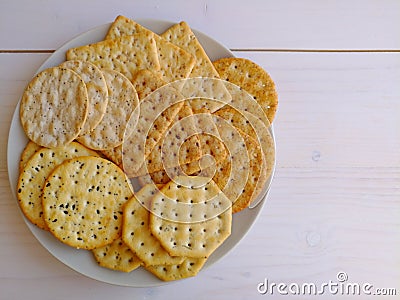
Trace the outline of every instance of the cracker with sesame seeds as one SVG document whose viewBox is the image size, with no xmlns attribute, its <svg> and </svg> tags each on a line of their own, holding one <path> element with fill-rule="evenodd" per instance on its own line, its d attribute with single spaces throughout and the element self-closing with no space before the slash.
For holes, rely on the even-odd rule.
<svg viewBox="0 0 400 300">
<path fill-rule="evenodd" d="M 22 97 L 20 105 L 20 118 L 21 124 L 28 138 L 40 146 L 51 148 L 64 146 L 73 141 L 80 133 L 87 117 L 88 109 L 88 97 L 86 85 L 80 76 L 75 72 L 69 69 L 60 67 L 54 67 L 46 69 L 35 76 L 26 88 Z"/>
<path fill-rule="evenodd" d="M 70 69 L 76 72 L 82 78 L 85 83 L 87 89 L 88 97 L 88 114 L 85 122 L 81 131 L 79 135 L 82 135 L 91 132 L 100 122 L 104 115 L 106 111 L 108 99 L 108 94 L 107 85 L 104 77 L 102 72 L 94 64 L 87 62 L 76 60 L 71 60 L 63 63 L 59 66 Z"/>
<path fill-rule="evenodd" d="M 43 229 L 47 228 L 43 218 L 42 193 L 45 181 L 52 171 L 60 164 L 66 160 L 76 157 L 83 156 L 98 156 L 97 153 L 76 142 L 73 142 L 62 148 L 48 149 L 50 148 L 42 148 L 35 153 L 27 162 L 20 174 L 17 186 L 17 198 L 21 209 L 25 216 L 34 224 Z"/>
<path fill-rule="evenodd" d="M 128 127 L 128 123 L 134 112 L 138 112 L 137 108 L 139 103 L 138 97 L 135 89 L 131 82 L 123 75 L 118 72 L 110 70 L 103 70 L 103 72 L 108 89 L 108 103 L 105 114 L 99 124 L 90 132 L 79 137 L 78 141 L 89 148 L 96 150 L 106 150 L 115 148 L 123 143 L 126 130 L 132 130 Z"/>
<path fill-rule="evenodd" d="M 47 179 L 44 185 L 42 199 L 44 221 L 52 234 L 62 242 L 72 247 L 90 250 L 112 243 L 121 236 L 123 207 L 126 202 L 133 196 L 133 191 L 129 180 L 120 168 L 111 162 L 102 158 L 89 156 L 70 159 L 64 162 L 53 170 Z"/>
<path fill-rule="evenodd" d="M 35 153 L 41 149 L 43 148 L 31 141 L 28 141 L 21 155 L 19 164 L 19 168 L 20 174 L 28 161 Z"/>
</svg>

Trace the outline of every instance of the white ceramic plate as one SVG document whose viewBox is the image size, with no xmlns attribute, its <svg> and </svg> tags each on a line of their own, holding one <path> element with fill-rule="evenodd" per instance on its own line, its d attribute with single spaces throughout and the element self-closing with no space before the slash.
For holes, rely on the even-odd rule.
<svg viewBox="0 0 400 300">
<path fill-rule="evenodd" d="M 54 238 L 50 233 L 40 229 L 31 223 L 23 216 L 24 220 L 33 234 L 46 249 L 59 260 L 72 269 L 84 275 L 97 280 L 116 285 L 138 287 L 147 287 L 165 284 L 153 275 L 145 270 L 140 268 L 129 273 L 124 273 L 110 270 L 98 266 L 90 252 L 85 250 L 78 250 L 63 244 Z M 204 268 L 209 267 L 220 259 L 236 246 L 246 234 L 256 220 L 265 202 L 265 201 L 273 175 L 271 175 L 265 187 L 263 192 L 259 197 L 263 199 L 256 207 L 239 212 L 233 216 L 232 234 L 208 259 Z M 8 165 L 9 179 L 15 200 L 17 201 L 15 189 L 17 182 L 19 171 L 19 162 L 20 156 L 28 140 L 21 126 L 19 119 L 19 102 L 14 113 L 10 129 L 8 143 Z M 104 24 L 74 38 L 65 44 L 51 55 L 36 72 L 39 72 L 47 68 L 55 66 L 61 63 L 65 60 L 65 53 L 70 48 L 97 42 L 103 40 L 106 34 L 110 24 Z M 230 57 L 234 55 L 226 48 L 208 36 L 198 31 L 194 31 L 212 61 L 224 57 Z M 138 20 L 139 23 L 157 33 L 162 33 L 173 24 L 170 21 L 148 20 Z M 271 127 L 272 136 L 273 131 Z"/>
</svg>

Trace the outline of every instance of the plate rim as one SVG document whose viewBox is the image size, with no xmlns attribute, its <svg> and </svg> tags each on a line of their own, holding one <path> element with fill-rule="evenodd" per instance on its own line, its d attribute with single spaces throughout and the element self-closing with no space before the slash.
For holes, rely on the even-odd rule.
<svg viewBox="0 0 400 300">
<path fill-rule="evenodd" d="M 130 273 L 117 272 L 98 266 L 94 260 L 90 251 L 75 249 L 61 243 L 51 236 L 52 242 L 53 248 L 49 249 L 49 244 L 44 239 L 43 235 L 50 234 L 37 227 L 28 220 L 23 213 L 18 203 L 16 195 L 16 183 L 19 177 L 15 178 L 15 171 L 18 175 L 18 170 L 9 170 L 19 164 L 19 161 L 14 158 L 19 157 L 23 149 L 16 155 L 13 148 L 13 138 L 14 131 L 19 129 L 24 135 L 22 127 L 19 122 L 19 111 L 22 94 L 16 105 L 11 122 L 7 142 L 7 167 L 10 186 L 14 200 L 25 223 L 33 235 L 41 245 L 54 257 L 70 269 L 82 275 L 98 281 L 114 285 L 134 287 L 154 287 L 169 284 L 180 281 L 165 282 L 150 274 L 151 282 L 144 284 L 135 284 L 135 282 L 120 282 L 117 275 L 125 275 Z M 276 158 L 275 156 L 272 172 L 266 184 L 264 194 L 259 196 L 258 204 L 254 207 L 233 215 L 233 221 L 244 215 L 245 211 L 251 210 L 255 212 L 244 230 L 236 241 L 231 246 L 226 244 L 233 240 L 228 239 L 219 247 L 226 246 L 220 250 L 225 250 L 215 258 L 215 253 L 218 253 L 219 248 L 210 256 L 202 270 L 209 268 L 224 257 L 234 249 L 248 233 L 257 221 L 266 202 L 274 176 L 276 164 Z M 33 75 L 32 77 L 44 69 L 50 67 L 52 61 L 57 60 L 54 58 L 61 55 L 67 50 L 84 38 L 89 39 L 89 36 L 96 35 L 107 30 L 112 23 L 111 21 L 94 27 L 73 37 L 62 45 L 43 62 Z M 67 261 L 59 256 L 59 247 L 64 249 L 69 253 L 86 251 L 86 255 L 79 255 L 83 257 L 91 256 L 93 261 L 96 266 L 104 276 L 96 276 L 73 266 Z M 201 43 L 207 53 L 211 47 L 217 47 L 221 53 L 229 54 L 232 58 L 236 56 L 226 47 L 208 35 L 192 28 L 192 30 Z M 168 20 L 137 18 L 136 22 L 148 28 L 164 26 L 164 30 L 177 23 Z M 276 154 L 276 144 L 273 126 L 271 123 L 270 131 L 274 144 Z M 28 140 L 25 135 L 24 145 Z M 18 132 L 17 138 L 21 136 L 21 132 Z M 232 232 L 234 228 L 234 224 L 232 224 Z M 111 277 L 108 281 L 105 277 Z M 54 246 L 53 244 L 62 244 Z M 136 270 L 131 272 L 138 272 Z"/>
</svg>

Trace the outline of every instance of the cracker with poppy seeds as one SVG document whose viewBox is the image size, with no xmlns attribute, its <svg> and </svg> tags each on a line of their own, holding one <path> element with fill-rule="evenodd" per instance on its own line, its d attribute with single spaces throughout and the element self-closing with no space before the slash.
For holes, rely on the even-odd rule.
<svg viewBox="0 0 400 300">
<path fill-rule="evenodd" d="M 144 266 L 146 270 L 147 270 L 156 276 L 160 279 L 164 281 L 168 281 L 179 280 L 191 277 L 196 276 L 201 269 L 205 265 L 206 259 L 204 258 L 193 258 L 187 257 L 181 264 L 165 265 L 166 264 L 158 265 Z"/>
<path fill-rule="evenodd" d="M 220 75 L 221 79 L 226 80 L 242 88 L 253 96 L 264 112 L 271 124 L 273 122 L 276 112 L 278 104 L 278 98 L 274 82 L 270 76 L 262 67 L 247 59 L 231 57 L 229 58 L 223 58 L 213 62 L 214 67 Z M 243 111 L 247 107 L 240 107 Z"/>
<path fill-rule="evenodd" d="M 82 129 L 79 135 L 82 135 L 91 132 L 100 122 L 104 115 L 106 111 L 108 99 L 108 94 L 107 85 L 104 76 L 100 69 L 93 64 L 89 62 L 76 60 L 71 60 L 63 63 L 59 66 L 70 69 L 74 71 L 82 78 L 85 83 L 87 89 L 88 97 L 88 114 Z"/>
<path fill-rule="evenodd" d="M 208 178 L 197 176 L 176 176 L 174 180 L 164 186 L 153 198 L 151 202 L 150 229 L 152 233 L 160 242 L 163 247 L 168 251 L 170 255 L 198 258 L 207 258 L 231 233 L 232 216 L 231 201 L 225 196 L 214 182 Z"/>
<path fill-rule="evenodd" d="M 130 19 L 120 15 L 115 20 L 112 24 L 106 36 L 106 40 L 119 38 L 123 36 L 127 36 L 142 33 L 148 35 L 153 34 L 154 39 L 156 46 L 160 68 L 159 72 L 162 77 L 163 81 L 167 83 L 186 78 L 191 72 L 196 62 L 194 57 L 186 51 L 162 38 L 150 30 Z"/>
<path fill-rule="evenodd" d="M 28 138 L 40 146 L 51 148 L 60 147 L 64 146 L 73 141 L 79 134 L 82 129 L 87 117 L 88 109 L 88 96 L 86 86 L 82 78 L 75 72 L 69 69 L 61 67 L 54 67 L 46 69 L 35 76 L 28 85 L 23 94 L 20 105 L 20 118 L 21 124 Z"/>
<path fill-rule="evenodd" d="M 124 242 L 147 266 L 164 264 L 162 265 L 178 264 L 182 263 L 184 257 L 173 257 L 162 247 L 160 243 L 151 233 L 149 226 L 149 219 L 150 215 L 149 208 L 150 202 L 152 198 L 159 189 L 154 185 L 149 184 L 141 188 L 141 190 L 134 194 L 136 195 L 126 203 L 123 216 L 123 223 L 122 238 Z"/>
<path fill-rule="evenodd" d="M 108 89 L 108 102 L 105 113 L 99 124 L 90 132 L 79 137 L 78 141 L 89 148 L 97 150 L 105 150 L 112 149 L 122 144 L 124 140 L 125 132 L 131 130 L 129 127 L 129 121 L 133 114 L 138 111 L 137 108 L 139 104 L 138 96 L 134 87 L 127 77 L 116 71 L 108 70 L 103 70 L 103 72 Z"/>
<path fill-rule="evenodd" d="M 160 70 L 160 64 L 159 64 L 156 44 L 154 38 L 154 34 L 151 32 L 140 32 L 127 36 L 123 36 L 114 39 L 101 41 L 96 43 L 69 49 L 66 54 L 66 60 L 79 60 L 91 62 L 101 69 L 108 69 L 120 72 L 130 80 L 132 80 L 134 73 L 142 69 L 149 69 L 156 72 Z"/>
<path fill-rule="evenodd" d="M 35 153 L 27 162 L 22 170 L 21 170 L 17 185 L 17 196 L 18 202 L 22 211 L 27 218 L 29 220 L 40 228 L 47 229 L 47 227 L 43 218 L 42 196 L 42 192 L 46 179 L 57 166 L 67 160 L 70 159 L 81 156 L 98 156 L 97 153 L 76 142 L 73 142 L 64 147 L 51 149 L 47 148 L 42 148 Z"/>
<path fill-rule="evenodd" d="M 120 238 L 109 244 L 105 245 L 105 246 L 93 249 L 92 252 L 95 259 L 100 266 L 110 269 L 123 272 L 130 272 L 136 269 L 142 265 L 142 261 L 133 253 L 127 245 L 123 243 L 122 238 Z"/>
<path fill-rule="evenodd" d="M 19 171 L 21 172 L 28 161 L 33 155 L 34 154 L 41 149 L 43 148 L 31 141 L 28 141 L 21 155 L 19 165 Z"/>
<path fill-rule="evenodd" d="M 108 160 L 98 157 L 87 156 L 70 159 L 64 162 L 53 170 L 44 184 L 42 202 L 45 222 L 51 233 L 62 242 L 72 247 L 90 250 L 112 243 L 121 236 L 123 207 L 126 202 L 133 196 L 133 191 L 129 180 L 120 168 Z"/>
</svg>

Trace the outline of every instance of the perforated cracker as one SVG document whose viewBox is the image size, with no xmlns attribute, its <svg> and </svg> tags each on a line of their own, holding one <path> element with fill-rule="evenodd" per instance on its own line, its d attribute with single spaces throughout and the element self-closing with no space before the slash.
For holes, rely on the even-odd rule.
<svg viewBox="0 0 400 300">
<path fill-rule="evenodd" d="M 87 62 L 76 60 L 71 60 L 63 63 L 59 66 L 70 69 L 74 71 L 82 78 L 85 83 L 87 89 L 88 97 L 88 114 L 86 120 L 82 129 L 80 135 L 86 134 L 92 131 L 101 120 L 105 114 L 108 100 L 108 94 L 107 85 L 104 77 L 102 72 L 94 64 Z"/>
<path fill-rule="evenodd" d="M 88 99 L 87 90 L 84 82 L 80 76 L 72 70 L 60 67 L 54 67 L 45 70 L 36 75 L 26 88 L 23 95 L 20 106 L 20 118 L 23 129 L 30 140 L 41 146 L 51 148 L 65 146 L 77 137 L 82 129 L 86 119 L 88 111 Z"/>
<path fill-rule="evenodd" d="M 164 32 L 161 37 L 183 49 L 194 56 L 196 60 L 196 63 L 189 77 L 193 78 L 198 77 L 219 78 L 219 75 L 200 43 L 186 22 L 181 22 L 174 25 Z M 224 105 L 222 103 L 212 101 L 205 98 L 201 99 L 198 99 L 191 101 L 191 105 L 195 113 L 208 112 L 213 112 Z M 208 95 L 213 95 L 218 98 L 228 100 L 227 94 L 223 84 L 218 84 L 220 87 L 213 87 L 209 86 L 209 82 L 205 81 L 203 87 L 201 88 L 209 90 Z M 191 89 L 189 85 L 184 88 L 188 91 Z M 194 91 L 190 93 L 196 93 L 195 89 Z"/>
<path fill-rule="evenodd" d="M 43 218 L 42 195 L 42 191 L 44 187 L 45 180 L 58 165 L 67 160 L 75 157 L 84 156 L 98 156 L 97 153 L 76 142 L 73 142 L 62 148 L 56 148 L 54 149 L 42 148 L 35 153 L 27 162 L 23 169 L 21 170 L 17 186 L 17 198 L 22 211 L 27 218 L 34 224 L 43 229 L 48 229 Z"/>
<path fill-rule="evenodd" d="M 66 54 L 67 60 L 79 60 L 92 62 L 101 69 L 108 69 L 117 71 L 125 75 L 129 80 L 133 80 L 133 75 L 138 71 L 142 69 L 149 69 L 156 72 L 160 70 L 160 64 L 159 64 L 156 44 L 153 37 L 154 36 L 152 32 L 139 32 L 128 36 L 124 36 L 110 40 L 101 41 L 97 43 L 69 49 Z"/>
<path fill-rule="evenodd" d="M 107 160 L 97 157 L 87 156 L 72 159 L 64 162 L 53 171 L 46 181 L 44 187 L 42 201 L 45 222 L 52 234 L 63 243 L 73 247 L 91 250 L 113 242 L 121 236 L 123 206 L 133 195 L 129 180 L 119 167 Z"/>
<path fill-rule="evenodd" d="M 160 65 L 160 73 L 163 80 L 167 83 L 177 80 L 187 78 L 191 72 L 194 66 L 196 61 L 192 55 L 171 43 L 144 27 L 134 21 L 123 16 L 118 16 L 111 26 L 106 36 L 106 39 L 113 39 L 128 35 L 133 35 L 138 33 L 142 33 L 148 35 L 153 34 L 157 48 L 158 58 Z"/>
<path fill-rule="evenodd" d="M 213 64 L 221 78 L 239 86 L 252 95 L 259 104 L 266 115 L 270 123 L 272 123 L 277 109 L 278 102 L 278 98 L 274 82 L 267 72 L 260 66 L 250 60 L 242 58 L 223 58 L 213 62 Z"/>
<path fill-rule="evenodd" d="M 156 186 L 150 184 L 143 187 L 125 206 L 124 210 L 123 225 L 122 238 L 129 247 L 147 266 L 163 264 L 166 265 L 175 264 L 179 264 L 183 261 L 184 257 L 171 257 L 168 253 L 161 245 L 159 241 L 152 235 L 149 226 L 149 218 L 150 214 L 148 209 L 151 199 L 158 190 Z"/>
<path fill-rule="evenodd" d="M 100 266 L 114 270 L 125 272 L 130 272 L 138 268 L 142 263 L 140 259 L 132 252 L 126 244 L 124 244 L 121 237 L 110 244 L 92 250 L 93 255 Z"/>
<path fill-rule="evenodd" d="M 145 266 L 146 269 L 163 281 L 167 281 L 178 280 L 194 276 L 196 276 L 201 269 L 204 265 L 207 259 L 204 258 L 186 258 L 183 262 L 179 264 L 169 265 Z"/>
<path fill-rule="evenodd" d="M 232 212 L 230 200 L 223 194 L 214 182 L 202 177 L 192 176 L 178 176 L 172 181 L 164 186 L 154 197 L 151 205 L 150 228 L 154 236 L 159 240 L 162 245 L 171 255 L 201 258 L 208 257 L 231 233 Z"/>
<path fill-rule="evenodd" d="M 124 76 L 118 72 L 110 70 L 102 70 L 108 87 L 108 103 L 105 114 L 99 124 L 89 133 L 81 136 L 78 140 L 80 142 L 91 149 L 100 150 L 105 150 L 112 149 L 123 143 L 125 134 L 125 130 L 131 130 L 127 126 L 133 112 L 137 109 L 139 102 L 136 91 L 131 82 Z"/>
</svg>

